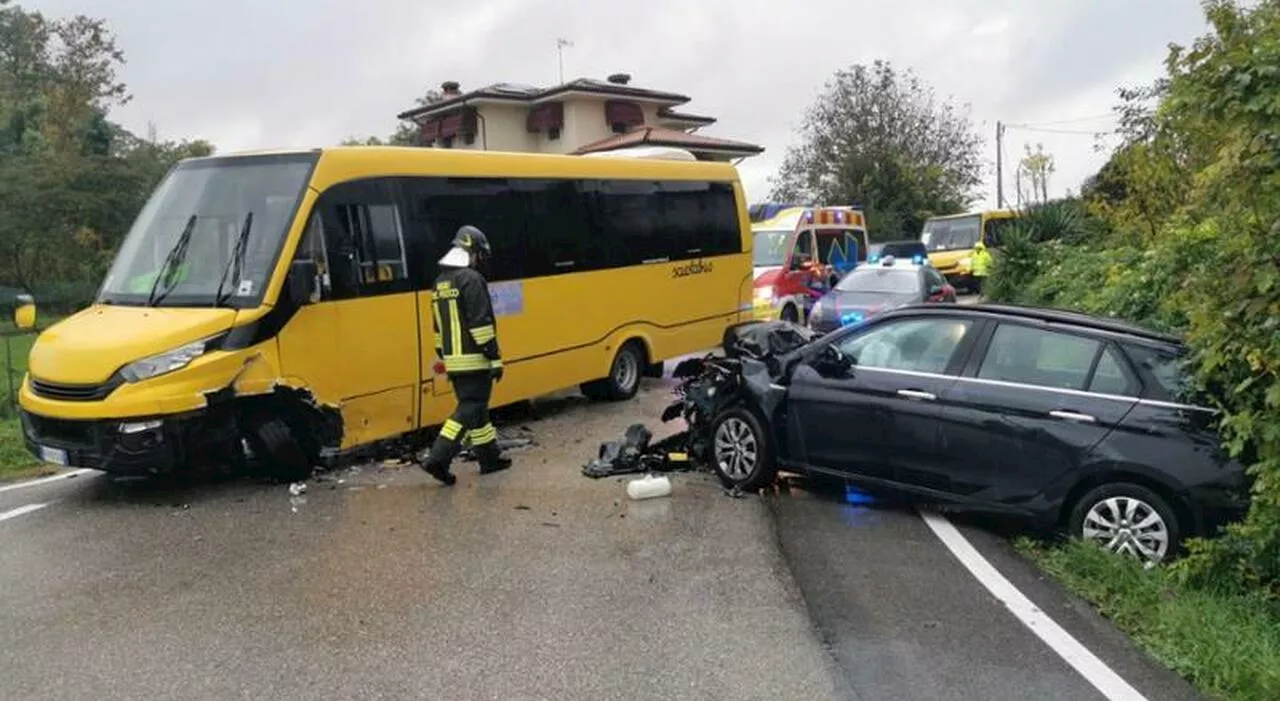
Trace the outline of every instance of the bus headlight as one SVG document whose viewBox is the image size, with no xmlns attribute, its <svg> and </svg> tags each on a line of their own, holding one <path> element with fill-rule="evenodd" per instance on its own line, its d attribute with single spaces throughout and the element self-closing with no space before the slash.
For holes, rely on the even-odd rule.
<svg viewBox="0 0 1280 701">
<path fill-rule="evenodd" d="M 137 382 L 178 370 L 186 366 L 209 350 L 217 337 L 209 339 L 204 339 L 183 345 L 169 351 L 135 361 L 124 366 L 121 370 L 121 375 L 127 382 Z"/>
</svg>

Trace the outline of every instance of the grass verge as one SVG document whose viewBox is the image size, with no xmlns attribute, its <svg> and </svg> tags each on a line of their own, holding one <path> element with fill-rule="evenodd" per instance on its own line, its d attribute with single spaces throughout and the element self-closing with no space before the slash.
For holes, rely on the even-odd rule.
<svg viewBox="0 0 1280 701">
<path fill-rule="evenodd" d="M 46 475 L 56 473 L 56 467 L 43 464 L 36 460 L 26 448 L 24 443 L 20 421 L 16 419 L 2 419 L 0 423 L 0 481 L 5 481 Z"/>
<path fill-rule="evenodd" d="M 1026 539 L 1020 541 L 1017 548 L 1077 595 L 1089 601 L 1151 655 L 1187 679 L 1205 695 L 1226 701 L 1274 701 L 1280 698 L 1280 605 L 1257 597 L 1229 595 L 1188 587 L 1162 568 L 1146 570 L 1130 559 L 1117 557 L 1092 544 L 1074 541 L 1057 548 Z"/>
</svg>

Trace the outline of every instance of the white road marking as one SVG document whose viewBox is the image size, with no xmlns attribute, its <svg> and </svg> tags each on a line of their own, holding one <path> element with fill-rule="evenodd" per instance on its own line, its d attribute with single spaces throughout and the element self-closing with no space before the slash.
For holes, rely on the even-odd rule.
<svg viewBox="0 0 1280 701">
<path fill-rule="evenodd" d="M 50 476 L 4 486 L 0 486 L 0 493 L 49 483 L 61 480 L 64 480 L 95 472 L 95 470 L 87 468 L 78 468 L 71 471 Z"/>
<path fill-rule="evenodd" d="M 953 524 L 943 516 L 934 513 L 920 512 L 922 519 L 949 550 L 971 573 L 1025 625 L 1110 701 L 1148 701 L 1146 698 L 1034 604 L 984 558 Z"/>
<path fill-rule="evenodd" d="M 4 521 L 33 512 L 48 506 L 46 503 L 38 503 L 34 504 L 30 504 L 0 513 L 0 522 Z"/>
</svg>

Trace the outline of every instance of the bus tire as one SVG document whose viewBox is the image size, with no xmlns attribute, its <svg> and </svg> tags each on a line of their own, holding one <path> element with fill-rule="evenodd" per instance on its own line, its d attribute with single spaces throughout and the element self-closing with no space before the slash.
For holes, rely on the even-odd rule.
<svg viewBox="0 0 1280 701">
<path fill-rule="evenodd" d="M 611 364 L 608 377 L 584 383 L 580 388 L 584 395 L 593 400 L 614 401 L 627 400 L 635 396 L 639 389 L 641 378 L 647 365 L 646 355 L 643 345 L 638 341 L 632 340 L 625 343 L 620 347 Z"/>
<path fill-rule="evenodd" d="M 247 438 L 262 470 L 265 475 L 275 480 L 293 482 L 309 479 L 313 471 L 313 466 L 305 451 L 288 426 L 281 418 L 264 418 L 256 423 L 248 432 Z"/>
</svg>

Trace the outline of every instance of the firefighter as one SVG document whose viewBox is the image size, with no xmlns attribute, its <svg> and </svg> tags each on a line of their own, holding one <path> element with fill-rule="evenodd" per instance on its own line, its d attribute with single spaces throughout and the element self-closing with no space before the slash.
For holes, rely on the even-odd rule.
<svg viewBox="0 0 1280 701">
<path fill-rule="evenodd" d="M 486 236 L 475 226 L 466 225 L 457 230 L 451 248 L 439 262 L 440 270 L 433 291 L 435 344 L 457 401 L 457 408 L 443 426 L 421 465 L 423 469 L 445 485 L 453 485 L 457 479 L 450 471 L 452 460 L 460 450 L 463 439 L 467 437 L 478 462 L 481 475 L 497 472 L 511 467 L 511 460 L 501 454 L 497 441 L 497 433 L 490 420 L 488 407 L 494 382 L 501 380 L 503 369 L 496 333 L 494 314 L 486 280 L 477 268 L 492 252 Z"/>
</svg>

